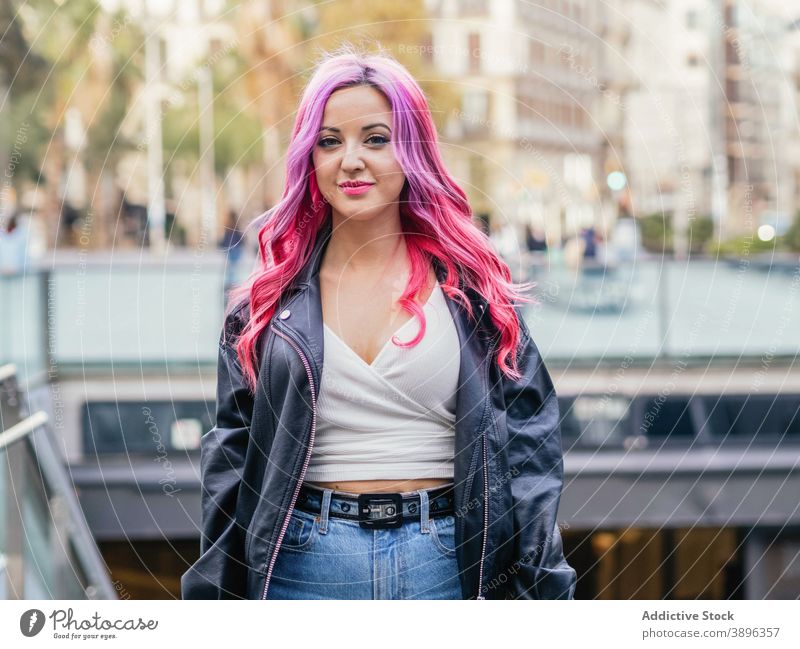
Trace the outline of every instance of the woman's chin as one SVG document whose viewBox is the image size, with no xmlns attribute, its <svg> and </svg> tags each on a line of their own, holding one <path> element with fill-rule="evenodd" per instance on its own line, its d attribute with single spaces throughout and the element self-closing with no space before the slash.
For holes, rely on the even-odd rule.
<svg viewBox="0 0 800 649">
<path fill-rule="evenodd" d="M 350 206 L 341 210 L 335 210 L 338 214 L 340 219 L 344 221 L 365 222 L 370 221 L 381 216 L 381 212 L 379 208 L 358 208 L 354 206 Z"/>
</svg>

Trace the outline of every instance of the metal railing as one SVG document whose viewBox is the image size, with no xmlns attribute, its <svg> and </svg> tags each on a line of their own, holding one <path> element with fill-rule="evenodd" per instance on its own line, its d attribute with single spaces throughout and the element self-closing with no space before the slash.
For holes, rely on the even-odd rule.
<svg viewBox="0 0 800 649">
<path fill-rule="evenodd" d="M 27 413 L 17 384 L 15 365 L 0 366 L 0 599 L 116 599 L 117 595 L 96 544 L 87 524 L 54 439 L 48 426 L 48 418 L 45 412 Z"/>
</svg>

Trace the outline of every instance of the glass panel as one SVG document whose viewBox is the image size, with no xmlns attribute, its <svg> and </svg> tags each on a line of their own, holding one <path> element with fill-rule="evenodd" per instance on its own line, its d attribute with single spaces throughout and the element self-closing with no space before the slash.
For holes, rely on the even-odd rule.
<svg viewBox="0 0 800 649">
<path fill-rule="evenodd" d="M 166 401 L 162 402 L 97 402 L 85 403 L 82 412 L 82 422 L 84 449 L 87 456 L 104 453 L 143 453 L 151 455 L 168 450 L 190 451 L 199 449 L 200 436 L 214 426 L 213 417 L 215 405 L 213 401 Z"/>
<path fill-rule="evenodd" d="M 566 267 L 561 250 L 553 250 L 543 265 L 531 266 L 531 276 L 538 284 L 533 293 L 540 303 L 526 306 L 525 319 L 533 337 L 546 361 L 553 359 L 573 361 L 577 358 L 601 359 L 606 358 L 640 357 L 649 358 L 658 355 L 660 342 L 657 287 L 659 268 L 654 264 L 621 265 L 616 268 L 589 266 L 579 271 Z"/>
<path fill-rule="evenodd" d="M 112 362 L 161 363 L 166 362 L 207 363 L 216 362 L 216 353 L 223 312 L 222 268 L 213 265 L 171 264 L 164 266 L 143 266 L 110 271 L 106 268 L 83 270 L 64 267 L 55 271 L 51 293 L 56 315 L 55 337 L 57 361 L 69 363 L 108 363 Z"/>
<path fill-rule="evenodd" d="M 513 264 L 522 263 L 528 279 L 536 280 L 540 304 L 527 306 L 524 317 L 545 359 L 607 361 L 624 358 L 654 358 L 668 351 L 678 356 L 687 351 L 699 356 L 793 354 L 800 344 L 800 311 L 785 309 L 785 295 L 792 293 L 792 275 L 776 263 L 766 269 L 753 262 L 745 268 L 733 263 L 697 260 L 684 263 L 623 256 L 617 250 L 606 251 L 602 243 L 593 259 L 583 259 L 577 269 L 569 253 L 555 246 L 545 253 L 514 255 Z M 191 363 L 214 364 L 224 305 L 222 291 L 225 265 L 213 263 L 184 263 L 172 261 L 162 264 L 109 268 L 99 265 L 82 268 L 62 265 L 51 272 L 0 278 L 0 303 L 12 305 L 11 317 L 0 319 L 0 358 L 14 362 L 25 379 L 46 369 L 46 341 L 51 339 L 56 363 Z M 251 270 L 246 264 L 239 264 L 239 280 Z M 45 317 L 48 300 L 52 308 L 53 321 Z"/>
<path fill-rule="evenodd" d="M 703 397 L 703 404 L 708 417 L 711 432 L 716 439 L 758 439 L 776 441 L 791 439 L 796 440 L 800 438 L 800 395 L 733 395 L 720 397 L 710 396 Z"/>
<path fill-rule="evenodd" d="M 0 450 L 0 554 L 4 553 L 6 549 L 6 533 L 5 535 L 7 516 L 6 512 L 8 488 L 8 477 L 7 464 L 8 458 L 5 450 Z"/>
<path fill-rule="evenodd" d="M 67 548 L 69 560 L 64 566 L 62 579 L 63 591 L 59 596 L 62 599 L 87 599 L 87 590 L 86 586 L 89 581 L 75 552 L 73 542 L 70 538 L 67 542 Z"/>
<path fill-rule="evenodd" d="M 792 273 L 778 264 L 765 268 L 753 263 L 743 269 L 738 264 L 712 261 L 666 262 L 638 259 L 634 263 L 605 259 L 602 248 L 596 260 L 582 260 L 580 269 L 571 268 L 564 251 L 554 248 L 542 257 L 532 256 L 528 264 L 529 278 L 539 282 L 533 293 L 540 298 L 540 305 L 527 307 L 525 317 L 532 334 L 546 361 L 555 359 L 572 362 L 576 359 L 651 358 L 667 352 L 680 356 L 687 351 L 700 356 L 742 355 L 758 357 L 767 352 L 776 356 L 794 354 L 800 345 L 800 309 L 786 309 L 786 295 L 793 295 Z M 662 348 L 662 334 L 668 332 Z"/>
<path fill-rule="evenodd" d="M 51 519 L 46 499 L 41 492 L 41 486 L 37 485 L 34 476 L 38 477 L 38 472 L 31 467 L 28 473 L 28 483 L 21 497 L 22 517 L 24 533 L 23 542 L 24 590 L 26 599 L 52 599 L 57 597 L 56 586 L 54 578 L 55 569 L 51 541 Z"/>
<path fill-rule="evenodd" d="M 0 450 L 0 598 L 21 593 L 27 599 L 77 599 L 89 597 L 115 598 L 114 590 L 82 512 L 54 438 L 44 425 L 37 426 L 28 419 L 26 435 Z M 1 409 L 0 429 L 18 421 L 20 411 L 25 411 L 24 400 L 17 388 L 14 374 L 0 382 Z M 12 574 L 13 584 L 7 583 L 9 569 Z"/>
<path fill-rule="evenodd" d="M 0 320 L 0 364 L 11 363 L 15 364 L 19 382 L 25 382 L 45 371 L 45 333 L 44 324 L 35 327 L 33 323 L 45 323 L 44 298 L 43 284 L 45 275 L 41 273 L 27 273 L 23 275 L 6 276 L 0 275 L 0 302 L 3 306 L 3 314 Z"/>
<path fill-rule="evenodd" d="M 0 600 L 5 600 L 8 598 L 7 587 L 6 561 L 5 552 L 7 543 L 6 538 L 7 518 L 6 514 L 7 484 L 8 477 L 6 465 L 8 459 L 4 450 L 0 450 Z"/>
<path fill-rule="evenodd" d="M 625 437 L 630 434 L 630 400 L 626 398 L 588 395 L 575 398 L 559 398 L 562 437 L 568 445 L 572 442 L 584 446 L 621 445 Z"/>
<path fill-rule="evenodd" d="M 690 441 L 694 436 L 695 432 L 689 407 L 689 397 L 673 397 L 665 398 L 658 396 L 637 399 L 637 415 L 632 433 L 657 438 L 667 438 L 674 440 Z"/>
</svg>

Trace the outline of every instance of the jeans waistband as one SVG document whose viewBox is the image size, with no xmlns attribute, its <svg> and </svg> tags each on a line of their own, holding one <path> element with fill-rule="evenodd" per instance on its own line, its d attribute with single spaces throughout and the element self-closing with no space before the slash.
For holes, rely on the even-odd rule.
<svg viewBox="0 0 800 649">
<path fill-rule="evenodd" d="M 303 483 L 295 506 L 302 511 L 313 513 L 321 513 L 325 508 L 330 517 L 358 521 L 361 527 L 373 529 L 377 528 L 398 527 L 407 521 L 423 521 L 430 517 L 442 516 L 454 513 L 454 498 L 453 483 L 411 492 L 397 493 L 367 493 L 359 494 L 326 489 Z M 327 502 L 327 507 L 322 506 Z"/>
</svg>

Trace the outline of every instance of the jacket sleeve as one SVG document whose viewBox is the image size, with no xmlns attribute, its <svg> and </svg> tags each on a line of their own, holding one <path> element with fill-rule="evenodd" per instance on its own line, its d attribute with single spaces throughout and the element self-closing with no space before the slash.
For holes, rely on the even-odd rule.
<svg viewBox="0 0 800 649">
<path fill-rule="evenodd" d="M 524 322 L 520 317 L 521 328 L 519 366 L 522 377 L 517 382 L 503 376 L 503 390 L 508 438 L 507 448 L 514 515 L 514 560 L 509 569 L 509 597 L 517 599 L 573 599 L 577 580 L 576 572 L 567 562 L 564 556 L 560 531 L 556 521 L 563 480 L 563 468 L 559 408 L 553 383 Z"/>
<path fill-rule="evenodd" d="M 244 557 L 244 533 L 236 519 L 236 506 L 248 444 L 253 407 L 253 396 L 245 384 L 241 366 L 236 355 L 235 338 L 243 325 L 240 315 L 236 311 L 227 318 L 220 337 L 218 352 L 216 410 L 216 425 L 201 438 L 201 523 L 200 558 L 182 577 L 182 599 L 224 599 L 245 597 L 247 570 Z"/>
</svg>

